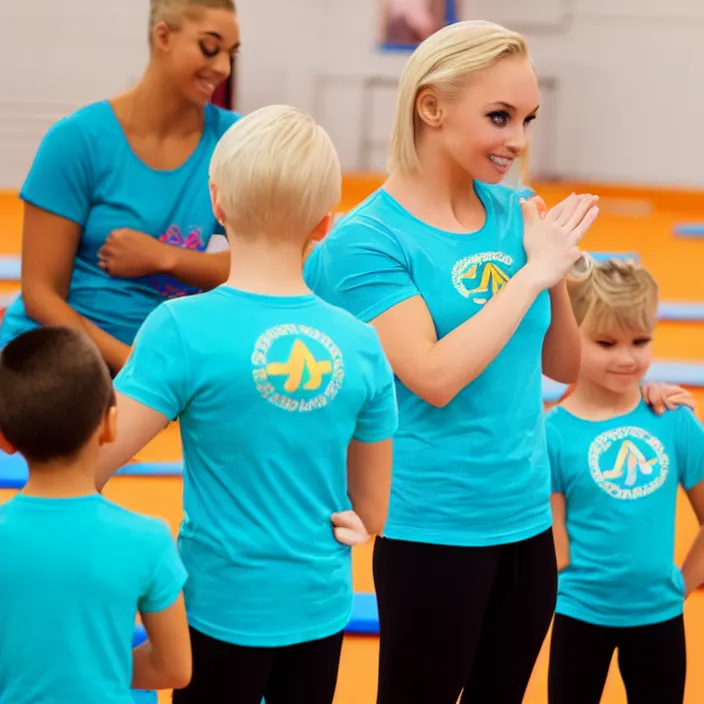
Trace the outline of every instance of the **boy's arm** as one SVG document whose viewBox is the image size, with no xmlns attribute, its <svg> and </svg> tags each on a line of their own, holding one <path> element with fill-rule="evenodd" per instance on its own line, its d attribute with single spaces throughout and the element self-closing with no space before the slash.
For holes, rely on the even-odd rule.
<svg viewBox="0 0 704 704">
<path fill-rule="evenodd" d="M 187 686 L 190 681 L 192 672 L 192 664 L 190 638 L 183 596 L 179 595 L 177 599 L 170 607 L 158 612 L 141 614 L 143 624 L 149 639 L 133 650 L 133 673 L 132 688 L 142 690 L 181 689 Z"/>
<path fill-rule="evenodd" d="M 371 382 L 369 395 L 358 416 L 354 436 L 348 448 L 347 461 L 347 492 L 353 508 L 366 531 L 376 535 L 382 531 L 387 517 L 390 494 L 392 463 L 392 439 L 398 427 L 398 418 L 394 374 L 385 355 L 377 332 L 371 326 L 367 326 L 369 337 L 370 369 Z"/>
<path fill-rule="evenodd" d="M 168 527 L 164 525 L 160 530 L 152 534 L 145 532 L 145 544 L 152 537 L 151 552 L 145 559 L 150 571 L 137 607 L 149 640 L 133 650 L 133 689 L 152 690 L 186 687 L 190 680 L 192 669 L 190 637 L 182 590 L 187 578 L 187 574 Z"/>
<path fill-rule="evenodd" d="M 555 492 L 551 496 L 551 503 L 553 519 L 553 535 L 555 546 L 558 573 L 570 565 L 570 553 L 569 540 L 566 525 L 566 504 L 564 494 Z"/>
<path fill-rule="evenodd" d="M 117 413 L 117 430 L 115 442 L 102 447 L 98 459 L 96 474 L 96 486 L 98 491 L 102 491 L 108 480 L 122 467 L 133 459 L 135 455 L 147 445 L 162 430 L 169 424 L 168 418 L 161 413 L 121 393 L 116 393 Z"/>
<path fill-rule="evenodd" d="M 377 534 L 382 532 L 387 516 L 390 492 L 392 459 L 392 442 L 390 438 L 379 442 L 365 443 L 353 439 L 348 450 L 348 494 L 355 513 L 368 533 Z"/>
<path fill-rule="evenodd" d="M 701 586 L 704 582 L 704 480 L 687 490 L 687 496 L 699 523 L 699 530 L 689 550 L 682 567 L 682 572 L 685 585 L 685 598 Z"/>
<path fill-rule="evenodd" d="M 115 443 L 102 448 L 98 463 L 96 484 L 99 491 L 113 474 L 141 450 L 185 408 L 188 400 L 188 357 L 182 336 L 168 305 L 164 303 L 159 306 L 148 316 L 136 336 L 132 350 L 126 364 L 116 378 L 114 384 L 117 394 L 117 437 Z"/>
</svg>

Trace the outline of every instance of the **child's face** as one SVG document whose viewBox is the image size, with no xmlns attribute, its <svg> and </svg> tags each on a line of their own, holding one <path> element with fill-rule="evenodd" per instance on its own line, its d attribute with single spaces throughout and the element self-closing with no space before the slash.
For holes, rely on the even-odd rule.
<svg viewBox="0 0 704 704">
<path fill-rule="evenodd" d="M 652 332 L 637 330 L 627 330 L 619 327 L 608 331 L 588 331 L 581 327 L 582 348 L 580 377 L 614 393 L 623 393 L 631 390 L 639 385 L 646 373 L 652 361 Z"/>
</svg>

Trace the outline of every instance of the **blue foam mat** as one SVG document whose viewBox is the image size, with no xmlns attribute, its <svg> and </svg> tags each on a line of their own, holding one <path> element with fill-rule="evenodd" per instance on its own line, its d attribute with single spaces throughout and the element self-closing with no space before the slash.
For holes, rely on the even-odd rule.
<svg viewBox="0 0 704 704">
<path fill-rule="evenodd" d="M 589 253 L 596 261 L 604 261 L 610 259 L 616 259 L 631 260 L 635 262 L 639 262 L 640 258 L 638 254 L 633 252 L 591 252 Z"/>
<path fill-rule="evenodd" d="M 21 267 L 20 258 L 16 256 L 0 256 L 0 280 L 7 281 L 19 281 L 21 277 Z"/>
<path fill-rule="evenodd" d="M 21 489 L 27 481 L 28 471 L 26 461 L 18 454 L 10 455 L 0 452 L 0 489 Z M 182 462 L 163 462 L 145 463 L 135 462 L 127 465 L 118 471 L 118 476 L 182 476 Z"/>
<path fill-rule="evenodd" d="M 690 237 L 704 237 L 704 223 L 689 223 L 685 224 L 679 224 L 674 227 L 674 233 L 679 236 Z"/>
<path fill-rule="evenodd" d="M 658 319 L 662 321 L 672 321 L 695 322 L 704 321 L 704 303 L 670 302 L 664 302 L 659 305 L 658 312 Z"/>
</svg>

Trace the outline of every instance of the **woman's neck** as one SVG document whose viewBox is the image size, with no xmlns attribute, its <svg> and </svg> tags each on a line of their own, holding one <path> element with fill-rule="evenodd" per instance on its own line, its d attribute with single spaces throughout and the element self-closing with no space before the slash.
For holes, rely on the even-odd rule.
<svg viewBox="0 0 704 704">
<path fill-rule="evenodd" d="M 642 398 L 640 386 L 636 385 L 624 392 L 614 392 L 589 380 L 580 377 L 573 392 L 561 405 L 568 411 L 581 418 L 594 421 L 605 420 L 626 414 L 634 410 L 639 404 Z"/>
<path fill-rule="evenodd" d="M 420 142 L 417 149 L 420 167 L 412 172 L 396 170 L 391 173 L 385 185 L 385 190 L 405 208 L 419 219 L 435 227 L 451 232 L 475 232 L 483 226 L 486 216 L 483 205 L 474 188 L 474 179 L 445 156 L 441 150 L 433 149 L 428 145 Z"/>
<path fill-rule="evenodd" d="M 150 64 L 141 80 L 132 90 L 120 96 L 113 101 L 113 105 L 119 113 L 119 117 L 128 125 L 131 132 L 141 135 L 174 136 L 188 136 L 203 130 L 204 116 L 204 106 L 188 101 L 173 88 L 154 64 Z"/>
</svg>

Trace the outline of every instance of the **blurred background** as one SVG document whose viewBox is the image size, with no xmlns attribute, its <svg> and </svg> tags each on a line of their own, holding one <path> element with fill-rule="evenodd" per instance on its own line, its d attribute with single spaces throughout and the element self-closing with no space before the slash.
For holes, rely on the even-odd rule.
<svg viewBox="0 0 704 704">
<path fill-rule="evenodd" d="M 446 22 L 462 19 L 491 19 L 523 33 L 529 44 L 542 89 L 541 111 L 532 137 L 530 183 L 550 205 L 577 188 L 602 196 L 602 216 L 586 238 L 585 247 L 594 252 L 641 258 L 659 280 L 663 304 L 655 342 L 656 364 L 650 377 L 684 385 L 697 396 L 700 418 L 704 407 L 704 181 L 704 92 L 703 88 L 704 2 L 697 0 L 405 0 L 403 13 L 394 0 L 238 0 L 242 45 L 231 83 L 220 90 L 216 100 L 243 113 L 271 103 L 288 103 L 309 111 L 332 135 L 346 173 L 340 212 L 349 209 L 382 183 L 398 78 L 413 45 Z M 4 0 L 0 4 L 0 214 L 0 294 L 5 301 L 19 290 L 22 207 L 17 195 L 42 137 L 54 122 L 85 104 L 121 93 L 138 80 L 147 62 L 147 1 L 45 0 Z M 125 477 L 109 483 L 110 496 L 134 509 L 165 517 L 176 530 L 181 517 L 181 486 L 179 477 Z M 375 701 L 377 638 L 357 635 L 346 639 L 337 704 L 364 704 Z M 689 657 L 688 704 L 704 703 L 704 675 L 698 666 L 704 656 L 704 597 L 698 593 L 688 601 Z M 177 428 L 172 426 L 139 457 L 151 461 L 176 461 L 181 457 Z M 355 590 L 360 593 L 373 593 L 370 563 L 370 544 L 355 550 Z M 683 499 L 678 520 L 677 559 L 680 563 L 698 525 Z M 526 701 L 530 704 L 545 703 L 546 655 L 542 653 Z M 626 702 L 617 677 L 611 676 L 603 702 Z"/>
</svg>

